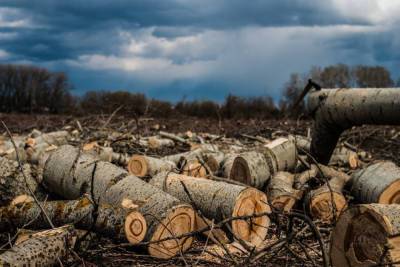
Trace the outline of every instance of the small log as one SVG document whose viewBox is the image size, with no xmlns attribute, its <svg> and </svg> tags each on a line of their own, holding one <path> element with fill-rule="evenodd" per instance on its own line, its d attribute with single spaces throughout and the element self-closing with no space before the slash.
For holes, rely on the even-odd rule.
<svg viewBox="0 0 400 267">
<path fill-rule="evenodd" d="M 267 201 L 266 195 L 254 188 L 241 186 L 199 178 L 195 178 L 179 174 L 163 172 L 158 174 L 151 179 L 149 183 L 159 188 L 185 202 L 190 203 L 192 198 L 195 205 L 205 217 L 212 218 L 217 222 L 233 217 L 259 214 L 271 211 Z M 233 220 L 230 225 L 235 236 L 256 246 L 260 244 L 265 239 L 270 222 L 269 216 L 265 216 L 255 217 L 248 220 Z M 189 197 L 182 183 L 185 185 L 191 197 Z"/>
<path fill-rule="evenodd" d="M 183 144 L 190 145 L 188 141 L 183 138 L 180 137 L 176 135 L 162 131 L 160 131 L 159 134 L 161 136 L 172 140 Z"/>
<path fill-rule="evenodd" d="M 330 180 L 319 188 L 314 190 L 310 191 L 306 197 L 306 205 L 309 211 L 313 218 L 317 218 L 324 222 L 331 222 L 337 219 L 340 214 L 347 205 L 347 201 L 342 192 L 343 189 L 346 183 L 350 180 L 350 176 L 344 173 L 335 170 L 329 167 L 319 164 L 318 165 L 318 169 L 322 171 L 322 175 L 326 178 Z"/>
<path fill-rule="evenodd" d="M 351 207 L 342 213 L 331 235 L 330 250 L 330 254 L 331 262 L 334 267 L 367 266 L 393 266 L 397 265 L 400 259 L 400 206 L 395 204 L 363 204 Z"/>
<path fill-rule="evenodd" d="M 63 201 L 49 201 L 40 203 L 49 218 L 55 226 L 61 226 L 67 224 L 73 224 L 76 228 L 89 230 L 93 229 L 97 232 L 104 235 L 121 240 L 127 240 L 133 244 L 137 244 L 143 240 L 147 229 L 146 222 L 141 213 L 137 212 L 137 207 L 113 207 L 107 204 L 101 204 L 97 209 L 92 201 L 86 197 L 77 200 Z M 28 224 L 30 229 L 37 229 L 50 228 L 48 221 L 42 214 L 39 205 L 23 195 L 13 200 L 10 205 L 0 208 L 0 231 L 10 231 L 10 229 L 21 228 Z"/>
<path fill-rule="evenodd" d="M 51 154 L 44 167 L 43 180 L 48 189 L 67 199 L 76 199 L 83 193 L 92 193 L 93 199 L 100 204 L 107 203 L 111 205 L 120 205 L 124 199 L 129 199 L 138 206 L 138 211 L 144 215 L 148 228 L 144 241 L 158 242 L 149 244 L 147 248 L 150 255 L 160 258 L 171 258 L 180 251 L 185 251 L 190 247 L 193 237 L 186 237 L 178 239 L 173 238 L 192 231 L 195 227 L 195 213 L 191 206 L 183 203 L 179 200 L 154 187 L 122 169 L 108 162 L 99 161 L 90 154 L 83 153 L 77 148 L 66 145 L 61 147 Z M 170 237 L 170 240 L 160 242 L 156 241 Z"/>
<path fill-rule="evenodd" d="M 302 191 L 293 188 L 294 180 L 295 175 L 288 172 L 278 172 L 273 175 L 269 183 L 268 190 L 268 198 L 271 205 L 275 208 L 282 211 L 288 212 L 292 209 L 296 202 L 300 199 L 302 195 Z"/>
<path fill-rule="evenodd" d="M 39 193 L 40 189 L 39 188 L 38 183 L 33 175 L 31 168 L 29 164 L 23 164 L 23 173 L 21 173 L 18 167 L 18 162 L 1 157 L 0 158 L 0 207 L 9 204 L 16 196 L 26 194 L 30 194 L 29 188 L 35 193 Z M 26 178 L 25 182 L 24 174 Z"/>
<path fill-rule="evenodd" d="M 34 147 L 41 144 L 47 144 L 48 146 L 53 145 L 59 146 L 62 145 L 67 144 L 69 135 L 70 134 L 66 131 L 54 131 L 56 132 L 44 133 L 33 138 L 28 138 L 26 142 L 26 145 L 30 147 Z"/>
<path fill-rule="evenodd" d="M 232 166 L 230 178 L 255 187 L 261 189 L 265 188 L 266 185 L 271 176 L 278 171 L 292 171 L 296 166 L 297 158 L 297 152 L 295 144 L 292 139 L 283 138 L 279 138 L 268 144 L 258 151 L 245 152 L 238 155 L 235 159 Z"/>
<path fill-rule="evenodd" d="M 316 177 L 319 171 L 316 165 L 314 165 L 314 164 L 310 166 L 310 169 L 295 175 L 294 182 L 294 186 L 293 184 L 294 189 L 300 190 L 304 189 L 304 187 L 307 183 L 310 180 Z"/>
<path fill-rule="evenodd" d="M 112 147 L 105 147 L 101 146 L 95 141 L 82 145 L 82 150 L 95 156 L 100 160 L 103 161 L 111 162 L 118 165 L 125 166 L 128 164 L 129 158 L 126 154 L 113 152 L 113 151 Z"/>
<path fill-rule="evenodd" d="M 172 147 L 176 144 L 170 139 L 164 138 L 160 138 L 153 136 L 148 138 L 148 144 L 149 148 L 155 149 L 159 149 L 165 147 Z"/>
<path fill-rule="evenodd" d="M 160 172 L 165 171 L 172 171 L 177 166 L 173 162 L 143 155 L 133 155 L 130 159 L 128 163 L 127 168 L 130 173 L 139 177 L 153 176 Z"/>
<path fill-rule="evenodd" d="M 204 162 L 207 164 L 207 165 L 213 174 L 218 174 L 218 173 L 220 170 L 222 163 L 224 160 L 226 156 L 225 155 L 223 152 L 206 152 L 202 154 Z"/>
<path fill-rule="evenodd" d="M 0 266 L 52 266 L 67 255 L 68 255 L 69 249 L 73 248 L 76 240 L 75 232 L 73 226 L 68 225 L 62 227 L 44 231 L 35 233 L 30 236 L 30 238 L 22 242 L 1 254 L 0 255 Z"/>
<path fill-rule="evenodd" d="M 383 162 L 378 162 L 356 172 L 352 175 L 351 184 L 351 195 L 360 203 L 371 203 L 394 204 L 400 204 L 400 168 L 395 163 L 388 161 L 381 161 Z"/>
</svg>

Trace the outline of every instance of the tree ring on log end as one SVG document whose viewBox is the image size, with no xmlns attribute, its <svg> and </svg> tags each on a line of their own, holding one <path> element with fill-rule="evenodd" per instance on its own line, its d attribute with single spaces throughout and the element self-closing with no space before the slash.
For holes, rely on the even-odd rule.
<svg viewBox="0 0 400 267">
<path fill-rule="evenodd" d="M 345 197 L 341 193 L 328 191 L 326 192 L 322 192 L 316 195 L 312 196 L 310 203 L 310 212 L 313 218 L 317 218 L 324 222 L 331 222 L 335 219 L 333 215 L 339 216 L 343 209 L 346 207 L 347 203 Z M 335 206 L 335 212 L 333 211 Z"/>
<path fill-rule="evenodd" d="M 247 219 L 240 220 L 236 220 L 232 221 L 232 229 L 237 238 L 240 238 L 256 246 L 260 245 L 264 240 L 267 234 L 270 223 L 270 218 L 266 215 Z M 270 207 L 268 204 L 266 195 L 260 191 L 254 188 L 247 188 L 240 193 L 236 200 L 236 202 L 232 216 L 234 217 L 260 214 L 268 212 L 269 214 L 271 211 Z"/>
<path fill-rule="evenodd" d="M 141 213 L 136 211 L 134 211 L 129 213 L 126 217 L 124 227 L 125 234 L 128 241 L 132 244 L 136 244 L 142 242 L 146 234 L 147 230 L 147 225 L 145 219 Z"/>
<path fill-rule="evenodd" d="M 396 180 L 396 181 L 392 183 L 383 191 L 379 197 L 379 203 L 384 204 L 400 204 L 400 180 Z"/>
<path fill-rule="evenodd" d="M 192 207 L 187 205 L 179 205 L 172 210 L 168 212 L 168 215 L 162 221 L 158 223 L 157 227 L 150 241 L 152 242 L 176 236 L 179 236 L 191 232 L 195 230 L 195 213 Z M 184 252 L 190 247 L 194 237 L 188 236 L 190 237 L 184 237 L 178 240 L 174 238 L 164 241 L 158 243 L 154 243 L 150 244 L 148 250 L 150 255 L 155 257 L 164 259 L 168 259 L 174 256 L 181 251 Z"/>
<path fill-rule="evenodd" d="M 128 171 L 132 174 L 141 177 L 146 176 L 148 169 L 147 163 L 145 157 L 144 157 L 140 155 L 134 155 L 129 159 L 128 166 Z"/>
<path fill-rule="evenodd" d="M 245 184 L 251 185 L 251 176 L 249 167 L 245 159 L 240 156 L 237 156 L 234 160 L 229 177 L 229 179 L 231 179 L 242 183 Z"/>
</svg>

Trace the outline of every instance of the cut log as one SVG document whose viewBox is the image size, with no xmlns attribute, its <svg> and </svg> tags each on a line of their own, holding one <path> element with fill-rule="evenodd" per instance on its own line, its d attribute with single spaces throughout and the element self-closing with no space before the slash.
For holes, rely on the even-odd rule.
<svg viewBox="0 0 400 267">
<path fill-rule="evenodd" d="M 189 159 L 191 160 L 184 161 L 182 162 L 181 169 L 181 174 L 189 176 L 196 177 L 206 178 L 208 174 L 208 169 L 207 171 L 208 165 L 207 167 L 205 163 L 201 163 L 199 160 L 195 159 Z"/>
<path fill-rule="evenodd" d="M 129 207 L 113 207 L 107 204 L 101 204 L 97 209 L 91 200 L 85 197 L 78 200 L 62 201 L 49 201 L 40 203 L 52 223 L 56 226 L 61 226 L 67 224 L 72 224 L 79 229 L 94 230 L 99 233 L 115 239 L 126 240 L 133 244 L 137 244 L 143 240 L 147 229 L 146 222 L 141 213 L 137 211 L 137 207 L 133 209 Z M 11 229 L 20 228 L 28 224 L 30 229 L 43 229 L 50 228 L 48 221 L 43 215 L 39 206 L 29 198 L 23 199 L 24 195 L 18 197 L 8 206 L 0 208 L 0 231 L 10 231 Z"/>
<path fill-rule="evenodd" d="M 154 187 L 122 169 L 110 163 L 98 161 L 92 155 L 80 152 L 78 148 L 66 145 L 61 147 L 50 155 L 44 167 L 43 180 L 48 189 L 68 199 L 77 199 L 83 192 L 91 193 L 94 200 L 100 204 L 107 203 L 113 206 L 121 204 L 124 199 L 129 199 L 138 206 L 138 211 L 145 216 L 148 229 L 144 241 L 151 241 L 147 248 L 150 255 L 160 258 L 171 258 L 180 251 L 185 251 L 190 247 L 193 237 L 185 237 L 177 239 L 175 237 L 192 231 L 195 227 L 195 213 L 191 206 L 183 203 L 179 200 Z M 156 241 L 170 237 L 169 240 L 158 242 Z"/>
<path fill-rule="evenodd" d="M 160 131 L 159 134 L 161 136 L 172 140 L 183 144 L 190 145 L 188 141 L 183 138 L 173 134 L 162 131 Z"/>
<path fill-rule="evenodd" d="M 321 164 L 328 164 L 334 150 L 341 134 L 346 129 L 364 124 L 385 125 L 399 125 L 400 90 L 397 88 L 354 88 L 352 89 L 327 89 L 314 91 L 309 94 L 307 103 L 308 109 L 313 115 L 315 120 L 311 146 L 311 155 Z"/>
<path fill-rule="evenodd" d="M 316 177 L 319 171 L 316 165 L 314 165 L 314 164 L 310 166 L 310 169 L 295 175 L 294 182 L 294 186 L 293 184 L 294 189 L 300 190 L 304 189 L 304 187 L 307 183 L 310 180 Z"/>
<path fill-rule="evenodd" d="M 149 148 L 155 149 L 159 149 L 165 147 L 172 147 L 176 144 L 170 139 L 163 138 L 159 138 L 157 137 L 153 136 L 148 138 L 148 142 Z"/>
<path fill-rule="evenodd" d="M 290 212 L 296 202 L 300 199 L 302 195 L 302 191 L 293 188 L 294 180 L 294 174 L 287 172 L 278 172 L 273 175 L 269 183 L 268 190 L 268 198 L 271 205 L 275 208 L 281 211 Z"/>
<path fill-rule="evenodd" d="M 225 158 L 226 157 L 224 153 L 222 152 L 207 152 L 203 153 L 203 159 L 213 174 L 218 174 L 218 173 Z"/>
<path fill-rule="evenodd" d="M 175 163 L 165 160 L 147 156 L 141 155 L 133 155 L 130 159 L 127 167 L 129 172 L 134 175 L 139 176 L 137 177 L 153 176 L 160 172 L 165 171 L 171 171 L 176 168 Z"/>
<path fill-rule="evenodd" d="M 39 193 L 39 188 L 38 183 L 32 173 L 31 168 L 29 164 L 23 164 L 23 173 L 21 173 L 18 167 L 18 162 L 10 160 L 0 157 L 0 206 L 6 205 L 12 201 L 16 196 L 26 194 L 30 194 L 29 188 L 35 193 Z M 25 182 L 24 174 L 26 178 Z M 41 195 L 39 194 L 38 197 Z"/>
<path fill-rule="evenodd" d="M 72 247 L 73 249 L 76 238 L 73 226 L 69 225 L 32 234 L 29 239 L 26 240 L 13 247 L 0 255 L 0 266 L 53 266 L 66 256 Z"/>
<path fill-rule="evenodd" d="M 351 207 L 341 214 L 339 219 L 331 235 L 330 250 L 330 256 L 333 267 L 368 266 L 393 266 L 397 265 L 400 259 L 400 206 L 396 204 L 364 204 Z"/>
<path fill-rule="evenodd" d="M 26 146 L 34 147 L 41 144 L 47 144 L 48 146 L 53 145 L 58 146 L 62 145 L 67 144 L 69 135 L 70 134 L 66 131 L 54 131 L 56 132 L 44 133 L 33 138 L 28 138 L 26 142 Z"/>
<path fill-rule="evenodd" d="M 233 163 L 236 158 L 239 155 L 237 154 L 225 154 L 225 156 L 222 162 L 221 163 L 221 168 L 219 172 L 219 174 L 222 178 L 223 177 L 230 179 Z"/>
<path fill-rule="evenodd" d="M 296 166 L 297 158 L 297 152 L 295 144 L 292 139 L 283 138 L 279 138 L 268 144 L 259 151 L 252 151 L 239 154 L 234 160 L 231 171 L 230 178 L 237 181 L 250 185 L 259 189 L 263 189 L 272 175 L 278 171 L 292 171 Z"/>
<path fill-rule="evenodd" d="M 356 172 L 352 175 L 351 182 L 351 193 L 359 203 L 371 203 L 394 204 L 400 204 L 400 168 L 395 163 L 388 161 L 381 161 L 383 162 L 378 162 Z"/>
<path fill-rule="evenodd" d="M 335 170 L 329 167 L 319 164 L 318 165 L 318 169 L 322 171 L 322 176 L 330 180 L 319 188 L 309 192 L 306 198 L 306 205 L 312 217 L 328 223 L 333 221 L 337 219 L 340 214 L 347 205 L 347 201 L 342 192 L 344 185 L 350 180 L 350 176 L 344 173 Z"/>
<path fill-rule="evenodd" d="M 212 218 L 217 222 L 233 217 L 265 213 L 270 211 L 266 195 L 254 188 L 235 185 L 215 181 L 207 179 L 197 178 L 171 173 L 164 172 L 158 174 L 151 179 L 149 183 L 180 199 L 185 202 L 190 203 L 192 198 L 194 204 L 206 218 Z M 260 244 L 265 239 L 270 222 L 269 217 L 266 215 L 257 217 L 246 220 L 233 220 L 230 225 L 235 236 L 256 246 Z M 182 183 L 185 185 L 191 197 L 189 197 Z"/>
</svg>

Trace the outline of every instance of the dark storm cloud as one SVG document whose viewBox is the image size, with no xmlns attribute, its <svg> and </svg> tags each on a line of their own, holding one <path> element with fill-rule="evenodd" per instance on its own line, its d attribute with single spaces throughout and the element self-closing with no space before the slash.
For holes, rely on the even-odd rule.
<svg viewBox="0 0 400 267">
<path fill-rule="evenodd" d="M 377 64 L 383 62 L 393 69 L 398 68 L 400 39 L 391 25 L 385 31 L 371 32 L 362 30 L 343 34 L 346 30 L 339 30 L 340 25 L 351 27 L 373 27 L 373 21 L 366 11 L 365 17 L 360 10 L 341 10 L 337 8 L 337 0 L 320 1 L 314 0 L 130 0 L 69 0 L 65 1 L 43 0 L 0 0 L 0 57 L 3 62 L 29 62 L 69 73 L 76 90 L 101 88 L 141 90 L 153 96 L 179 100 L 184 94 L 194 97 L 220 99 L 229 92 L 246 95 L 265 94 L 277 95 L 285 79 L 291 71 L 306 72 L 311 65 L 324 65 L 342 62 L 350 64 L 365 63 Z M 373 0 L 364 0 L 371 4 L 368 10 L 374 10 Z M 362 8 L 368 5 L 363 1 Z"/>
</svg>

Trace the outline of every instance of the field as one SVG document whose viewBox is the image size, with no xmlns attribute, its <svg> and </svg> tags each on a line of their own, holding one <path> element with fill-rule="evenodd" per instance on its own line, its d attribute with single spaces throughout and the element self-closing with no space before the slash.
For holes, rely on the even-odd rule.
<svg viewBox="0 0 400 267">
<path fill-rule="evenodd" d="M 167 146 L 159 148 L 150 148 L 138 142 L 131 142 L 130 136 L 144 137 L 157 135 L 161 131 L 181 135 L 198 135 L 210 142 L 220 145 L 235 140 L 252 151 L 260 140 L 273 140 L 283 136 L 292 135 L 308 136 L 312 130 L 312 121 L 306 120 L 234 120 L 216 120 L 182 117 L 171 119 L 143 118 L 132 118 L 119 115 L 94 115 L 83 117 L 77 117 L 57 115 L 35 115 L 1 114 L 0 118 L 7 126 L 13 135 L 26 135 L 36 129 L 44 133 L 65 129 L 71 132 L 75 129 L 79 132 L 78 136 L 68 141 L 70 145 L 79 146 L 95 141 L 99 144 L 112 147 L 114 152 L 121 154 L 144 154 L 148 156 L 161 157 L 188 151 L 190 147 L 176 141 L 174 146 Z M 223 252 L 220 245 L 221 256 L 204 253 L 213 243 L 207 238 L 192 234 L 197 237 L 192 246 L 186 253 L 167 260 L 162 260 L 149 257 L 143 248 L 138 248 L 103 237 L 89 231 L 63 262 L 64 266 L 110 266 L 141 265 L 145 266 L 192 265 L 212 265 L 229 266 L 233 264 L 276 266 L 317 266 L 325 264 L 323 254 L 329 254 L 329 236 L 336 222 L 311 221 L 303 205 L 299 205 L 292 209 L 292 215 L 275 212 L 270 216 L 271 222 L 265 243 L 259 251 L 240 243 L 240 251 Z M 370 156 L 366 161 L 381 160 L 390 160 L 400 165 L 398 152 L 400 148 L 400 127 L 384 126 L 362 126 L 347 130 L 342 136 L 340 141 L 365 152 Z M 2 235 L 2 249 L 7 249 L 12 245 L 16 232 L 11 231 Z M 345 166 L 339 166 L 338 170 L 350 174 L 354 171 Z M 344 193 L 351 206 L 353 199 L 345 189 Z M 58 199 L 57 195 L 50 194 L 47 200 Z M 7 133 L 2 129 L 3 136 L 7 139 Z M 313 230 L 318 228 L 318 234 Z M 303 242 L 298 242 L 298 237 Z"/>
</svg>

